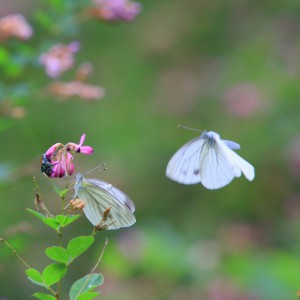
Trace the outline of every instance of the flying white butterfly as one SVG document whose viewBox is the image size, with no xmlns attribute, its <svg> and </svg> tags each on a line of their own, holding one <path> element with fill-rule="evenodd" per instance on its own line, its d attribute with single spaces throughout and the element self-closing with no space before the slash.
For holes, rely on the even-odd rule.
<svg viewBox="0 0 300 300">
<path fill-rule="evenodd" d="M 219 134 L 213 131 L 208 132 L 204 131 L 201 136 L 190 141 L 180 148 L 173 156 L 167 165 L 166 176 L 175 181 L 186 185 L 191 184 L 201 183 L 208 189 L 217 189 L 223 187 L 231 182 L 234 177 L 240 177 L 242 173 L 244 174 L 247 179 L 251 181 L 254 179 L 255 175 L 254 167 L 232 150 L 240 150 L 240 145 L 234 142 L 221 139 Z"/>
<path fill-rule="evenodd" d="M 117 229 L 123 227 L 128 227 L 134 224 L 136 220 L 134 215 L 135 207 L 130 198 L 123 192 L 107 182 L 97 179 L 85 179 L 82 174 L 78 173 L 76 176 L 76 182 L 74 187 L 75 191 L 75 195 L 74 198 L 78 198 L 85 201 L 85 205 L 83 209 L 86 216 L 92 224 L 96 227 L 102 226 L 106 229 Z"/>
</svg>

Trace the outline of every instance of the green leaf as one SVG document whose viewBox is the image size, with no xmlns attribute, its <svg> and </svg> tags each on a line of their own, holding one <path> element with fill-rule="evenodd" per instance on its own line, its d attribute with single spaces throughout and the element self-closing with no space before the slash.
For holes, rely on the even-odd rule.
<svg viewBox="0 0 300 300">
<path fill-rule="evenodd" d="M 67 249 L 66 249 L 62 247 L 56 246 L 52 246 L 54 247 L 50 247 L 46 248 L 45 252 L 48 257 L 53 260 L 63 263 L 67 264 L 69 259 L 69 255 Z"/>
<path fill-rule="evenodd" d="M 57 194 L 61 197 L 64 197 L 69 190 L 70 189 L 62 189 L 57 186 L 56 186 L 53 184 L 54 189 Z"/>
<path fill-rule="evenodd" d="M 55 219 L 60 225 L 61 227 L 65 227 L 76 220 L 81 216 L 79 215 L 67 215 L 69 216 L 61 215 L 57 215 Z"/>
<path fill-rule="evenodd" d="M 74 238 L 68 243 L 67 247 L 70 257 L 74 259 L 83 253 L 92 245 L 94 241 L 94 237 L 92 236 L 80 236 L 75 238 Z"/>
<path fill-rule="evenodd" d="M 39 299 L 44 300 L 56 300 L 57 298 L 53 296 L 48 294 L 42 293 L 38 292 L 40 293 L 34 293 L 33 296 Z"/>
<path fill-rule="evenodd" d="M 85 293 L 80 295 L 77 299 L 78 300 L 89 300 L 93 299 L 101 293 L 98 292 L 87 292 Z"/>
<path fill-rule="evenodd" d="M 42 220 L 44 221 L 43 222 L 50 227 L 56 230 L 57 231 L 59 231 L 60 225 L 54 218 L 46 218 Z"/>
<path fill-rule="evenodd" d="M 61 190 L 59 194 L 60 197 L 65 197 L 65 196 L 69 190 L 70 189 L 63 189 L 65 190 Z"/>
<path fill-rule="evenodd" d="M 44 283 L 48 286 L 50 286 L 56 283 L 62 279 L 66 273 L 67 272 L 67 268 L 65 264 L 61 263 L 55 263 L 48 265 L 43 271 L 42 276 Z"/>
<path fill-rule="evenodd" d="M 66 226 L 75 221 L 82 216 L 78 214 L 79 215 L 68 215 L 68 218 L 66 224 L 63 226 Z"/>
<path fill-rule="evenodd" d="M 79 296 L 91 291 L 98 286 L 102 285 L 104 280 L 102 274 L 95 273 L 91 275 L 89 274 L 78 280 L 73 284 L 70 290 L 69 297 L 70 295 L 70 300 L 77 300 L 82 299 L 80 300 L 87 299 L 93 299 L 91 298 L 78 298 Z"/>
<path fill-rule="evenodd" d="M 29 280 L 38 285 L 45 286 L 41 273 L 37 270 L 33 268 L 29 268 L 31 269 L 26 269 L 25 272 L 27 275 Z"/>
<path fill-rule="evenodd" d="M 47 217 L 45 215 L 34 210 L 27 208 L 27 212 L 28 211 L 37 218 L 41 220 L 43 220 Z"/>
<path fill-rule="evenodd" d="M 57 215 L 55 218 L 56 222 L 57 220 L 57 223 L 61 224 L 59 225 L 63 227 L 64 225 L 65 227 L 66 221 L 67 223 L 68 216 L 62 215 Z"/>
</svg>

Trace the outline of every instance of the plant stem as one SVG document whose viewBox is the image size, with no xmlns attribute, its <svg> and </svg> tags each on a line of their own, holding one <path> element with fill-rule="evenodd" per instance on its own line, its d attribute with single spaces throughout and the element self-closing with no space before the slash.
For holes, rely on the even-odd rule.
<svg viewBox="0 0 300 300">
<path fill-rule="evenodd" d="M 0 242 L 5 243 L 5 245 L 9 247 L 12 251 L 23 264 L 29 269 L 31 268 L 27 262 L 21 257 L 13 247 L 13 246 L 8 243 L 5 239 L 1 238 L 0 237 Z"/>
<path fill-rule="evenodd" d="M 107 239 L 106 237 L 105 242 L 99 257 L 95 265 L 92 269 L 90 273 L 85 282 L 79 291 L 77 295 L 80 295 L 82 291 L 88 282 L 92 275 L 95 271 L 96 269 L 99 265 L 101 261 L 103 255 L 108 243 L 108 237 Z M 75 300 L 78 298 L 76 296 L 76 299 Z"/>
</svg>

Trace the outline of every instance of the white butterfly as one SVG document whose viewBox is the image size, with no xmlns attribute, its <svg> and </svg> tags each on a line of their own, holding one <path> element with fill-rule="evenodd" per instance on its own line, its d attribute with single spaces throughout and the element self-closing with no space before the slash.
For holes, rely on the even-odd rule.
<svg viewBox="0 0 300 300">
<path fill-rule="evenodd" d="M 232 150 L 240 150 L 240 145 L 234 142 L 221 139 L 219 134 L 213 131 L 207 132 L 204 131 L 201 136 L 190 141 L 180 148 L 173 156 L 167 165 L 166 174 L 169 178 L 177 182 L 188 185 L 189 184 L 201 183 L 208 189 L 217 189 L 223 187 L 231 182 L 234 177 L 240 177 L 242 173 L 244 174 L 247 179 L 251 181 L 254 179 L 255 175 L 254 167 Z"/>
<path fill-rule="evenodd" d="M 85 179 L 82 174 L 76 174 L 76 182 L 74 188 L 75 190 L 75 194 L 74 198 L 78 198 L 85 201 L 85 206 L 83 210 L 86 216 L 93 225 L 97 227 L 98 226 L 104 225 L 105 229 L 117 229 L 123 227 L 128 227 L 134 224 L 136 221 L 134 214 L 135 208 L 134 204 L 128 196 L 120 190 L 106 182 L 98 179 Z"/>
</svg>

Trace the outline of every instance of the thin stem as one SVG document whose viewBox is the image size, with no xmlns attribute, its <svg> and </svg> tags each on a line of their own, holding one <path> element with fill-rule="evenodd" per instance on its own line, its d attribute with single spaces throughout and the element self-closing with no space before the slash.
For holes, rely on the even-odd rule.
<svg viewBox="0 0 300 300">
<path fill-rule="evenodd" d="M 0 237 L 0 242 L 4 243 L 7 247 L 8 246 L 21 262 L 22 263 L 26 266 L 27 269 L 31 269 L 31 268 L 27 262 L 21 257 L 13 247 L 12 245 L 8 243 L 5 239 L 1 238 Z M 50 287 L 46 287 L 48 291 L 49 290 L 53 295 L 55 295 L 58 300 L 59 295 Z"/>
<path fill-rule="evenodd" d="M 105 242 L 99 257 L 95 265 L 92 269 L 90 273 L 85 282 L 79 291 L 75 299 L 76 300 L 77 298 L 77 296 L 79 296 L 84 288 L 86 286 L 92 275 L 95 271 L 99 265 L 102 259 L 102 257 L 106 248 L 108 244 L 108 237 L 107 239 L 106 237 Z"/>
<path fill-rule="evenodd" d="M 5 239 L 1 238 L 0 237 L 0 242 L 5 243 L 5 245 L 9 247 L 12 251 L 23 264 L 29 269 L 31 268 L 27 262 L 21 257 L 13 247 L 13 246 L 8 243 Z"/>
<path fill-rule="evenodd" d="M 59 241 L 59 246 L 61 246 L 62 248 L 63 242 L 63 236 L 62 238 L 63 229 L 61 226 L 58 233 Z M 58 283 L 57 287 L 57 291 L 56 296 L 57 300 L 59 300 L 60 296 L 60 293 L 62 285 L 62 278 Z M 62 203 L 61 210 L 62 211 L 62 215 L 65 215 L 65 196 L 61 196 Z M 69 187 L 69 185 L 68 178 L 66 175 L 66 191 Z M 67 175 L 67 172 L 66 173 Z"/>
<path fill-rule="evenodd" d="M 56 296 L 57 300 L 59 300 L 62 283 L 62 281 L 61 279 L 58 283 L 57 291 Z"/>
<path fill-rule="evenodd" d="M 62 202 L 61 211 L 64 216 L 65 206 L 65 197 L 64 196 L 60 197 L 62 198 Z"/>
</svg>

